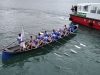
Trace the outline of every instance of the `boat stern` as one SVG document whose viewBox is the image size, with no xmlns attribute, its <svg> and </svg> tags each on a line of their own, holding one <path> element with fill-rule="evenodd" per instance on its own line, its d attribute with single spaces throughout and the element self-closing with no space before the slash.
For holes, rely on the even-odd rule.
<svg viewBox="0 0 100 75">
<path fill-rule="evenodd" d="M 15 56 L 16 55 L 18 55 L 16 53 L 6 52 L 7 51 L 2 51 L 2 61 L 6 60 Z"/>
</svg>

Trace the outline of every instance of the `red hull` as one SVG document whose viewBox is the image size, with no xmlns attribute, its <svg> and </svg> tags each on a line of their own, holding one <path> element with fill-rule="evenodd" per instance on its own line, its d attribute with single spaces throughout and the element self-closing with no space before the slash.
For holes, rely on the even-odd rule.
<svg viewBox="0 0 100 75">
<path fill-rule="evenodd" d="M 93 28 L 100 30 L 100 20 L 97 20 L 89 18 L 82 17 L 70 14 L 70 18 L 69 19 L 74 22 L 87 26 Z"/>
</svg>

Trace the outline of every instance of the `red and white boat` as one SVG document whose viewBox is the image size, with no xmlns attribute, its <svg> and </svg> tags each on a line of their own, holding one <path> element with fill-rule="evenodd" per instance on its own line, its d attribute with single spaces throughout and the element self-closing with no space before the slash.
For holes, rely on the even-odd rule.
<svg viewBox="0 0 100 75">
<path fill-rule="evenodd" d="M 75 11 L 70 14 L 70 16 L 69 20 L 71 20 L 72 21 L 86 26 L 100 30 L 100 3 L 82 3 L 77 5 L 76 6 Z"/>
</svg>

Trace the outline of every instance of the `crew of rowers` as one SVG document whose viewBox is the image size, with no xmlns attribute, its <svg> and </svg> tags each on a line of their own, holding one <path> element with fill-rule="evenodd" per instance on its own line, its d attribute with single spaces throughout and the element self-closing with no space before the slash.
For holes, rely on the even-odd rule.
<svg viewBox="0 0 100 75">
<path fill-rule="evenodd" d="M 59 38 L 60 38 L 67 35 L 71 32 L 74 31 L 75 27 L 74 25 L 70 26 L 70 28 L 67 28 L 65 24 L 64 27 L 63 31 L 60 27 L 58 31 L 53 29 L 51 34 L 49 34 L 46 30 L 42 36 L 39 32 L 38 34 L 39 35 L 34 38 L 31 36 L 30 35 L 30 40 L 28 41 L 26 45 L 26 49 L 31 49 L 29 48 L 33 49 L 31 48 L 37 48 L 42 45 L 47 44 L 50 42 L 52 42 Z"/>
</svg>

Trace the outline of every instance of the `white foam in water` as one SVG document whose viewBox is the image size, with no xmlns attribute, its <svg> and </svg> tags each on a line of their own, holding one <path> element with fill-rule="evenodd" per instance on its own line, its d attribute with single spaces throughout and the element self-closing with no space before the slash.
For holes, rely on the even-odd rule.
<svg viewBox="0 0 100 75">
<path fill-rule="evenodd" d="M 69 21 L 69 17 L 67 18 L 64 19 Z"/>
<path fill-rule="evenodd" d="M 64 19 L 64 17 L 62 16 L 58 16 L 60 17 L 56 17 L 54 18 Z"/>
<path fill-rule="evenodd" d="M 74 46 L 80 49 L 82 47 L 80 47 L 76 45 Z"/>
<path fill-rule="evenodd" d="M 71 49 L 71 52 L 76 53 L 77 53 L 75 50 Z"/>
<path fill-rule="evenodd" d="M 60 17 L 55 17 L 63 20 L 69 20 L 69 16 L 68 18 L 62 16 Z"/>
<path fill-rule="evenodd" d="M 81 43 L 79 44 L 85 47 L 87 45 L 85 45 Z"/>
<path fill-rule="evenodd" d="M 64 55 L 69 56 L 71 56 L 69 54 L 65 53 L 64 54 Z"/>
<path fill-rule="evenodd" d="M 41 35 L 45 33 L 40 32 Z"/>
<path fill-rule="evenodd" d="M 27 32 L 25 32 L 25 34 L 30 34 Z"/>
<path fill-rule="evenodd" d="M 54 54 L 56 55 L 60 57 L 61 57 L 59 54 L 55 53 Z"/>
</svg>

